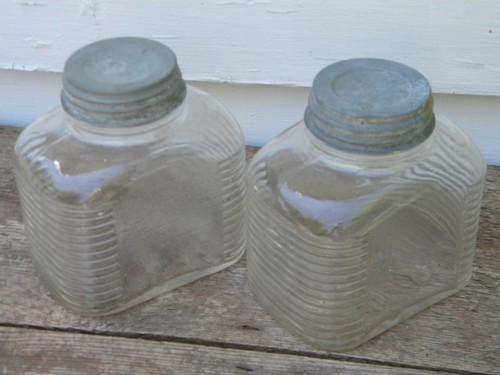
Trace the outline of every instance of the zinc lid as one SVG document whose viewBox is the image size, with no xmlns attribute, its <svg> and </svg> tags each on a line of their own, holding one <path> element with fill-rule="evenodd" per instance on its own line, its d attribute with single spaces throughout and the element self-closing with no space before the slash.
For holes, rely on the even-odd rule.
<svg viewBox="0 0 500 375">
<path fill-rule="evenodd" d="M 388 60 L 364 58 L 341 61 L 328 66 L 319 72 L 314 80 L 304 120 L 307 127 L 314 135 L 333 147 L 352 152 L 371 154 L 383 154 L 411 148 L 421 143 L 432 133 L 434 126 L 433 102 L 430 84 L 424 76 L 413 68 Z"/>
<path fill-rule="evenodd" d="M 157 120 L 170 112 L 181 104 L 186 94 L 186 86 L 178 66 L 175 54 L 163 44 L 145 38 L 123 37 L 103 40 L 84 46 L 69 57 L 64 67 L 63 86 L 61 97 L 62 105 L 70 115 L 80 120 L 103 127 L 125 127 L 134 126 Z"/>
</svg>

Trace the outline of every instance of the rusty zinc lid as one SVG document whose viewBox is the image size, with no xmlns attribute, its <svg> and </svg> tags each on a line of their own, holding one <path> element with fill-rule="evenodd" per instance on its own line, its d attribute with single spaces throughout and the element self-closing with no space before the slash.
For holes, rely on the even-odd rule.
<svg viewBox="0 0 500 375">
<path fill-rule="evenodd" d="M 363 58 L 343 61 L 327 66 L 317 74 L 314 80 L 304 120 L 307 127 L 314 135 L 331 146 L 345 151 L 368 154 L 383 154 L 411 148 L 421 143 L 432 133 L 435 122 L 433 111 L 433 102 L 430 84 L 421 73 L 405 65 L 387 60 Z"/>
<path fill-rule="evenodd" d="M 84 46 L 69 57 L 64 67 L 63 88 L 61 99 L 63 107 L 71 116 L 94 125 L 105 127 L 130 127 L 154 121 L 166 115 L 181 104 L 186 95 L 186 86 L 178 66 L 175 54 L 165 45 L 149 39 L 129 37 L 123 37 L 103 40 Z"/>
</svg>

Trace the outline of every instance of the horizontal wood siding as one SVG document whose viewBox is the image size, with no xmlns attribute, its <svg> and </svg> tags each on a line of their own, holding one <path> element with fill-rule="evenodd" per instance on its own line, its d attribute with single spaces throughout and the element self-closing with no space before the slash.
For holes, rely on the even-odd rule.
<svg viewBox="0 0 500 375">
<path fill-rule="evenodd" d="M 436 92 L 490 95 L 500 95 L 500 5 L 498 0 L 390 0 L 382 1 L 360 0 L 356 1 L 334 0 L 214 0 L 196 1 L 176 0 L 164 1 L 106 0 L 10 0 L 2 2 L 0 17 L 1 33 L 0 68 L 45 71 L 61 71 L 65 60 L 70 53 L 82 45 L 98 39 L 126 35 L 144 36 L 158 40 L 172 47 L 178 55 L 185 76 L 190 80 L 207 81 L 308 86 L 316 72 L 325 65 L 341 59 L 366 56 L 391 59 L 412 65 L 424 73 L 430 80 Z"/>
</svg>

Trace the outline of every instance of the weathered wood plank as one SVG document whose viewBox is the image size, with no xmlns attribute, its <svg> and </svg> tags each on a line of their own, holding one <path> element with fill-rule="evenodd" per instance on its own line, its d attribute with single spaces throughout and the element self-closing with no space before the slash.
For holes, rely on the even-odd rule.
<svg viewBox="0 0 500 375">
<path fill-rule="evenodd" d="M 215 374 L 318 374 L 373 375 L 377 374 L 392 375 L 398 374 L 437 375 L 437 372 L 421 370 L 394 368 L 369 364 L 358 364 L 326 359 L 311 358 L 286 354 L 267 353 L 243 350 L 213 347 L 171 342 L 160 342 L 141 339 L 132 339 L 60 332 L 41 331 L 29 329 L 0 328 L 0 373 L 7 374 L 44 373 L 69 375 L 74 374 L 104 374 Z"/>
<path fill-rule="evenodd" d="M 50 298 L 33 273 L 32 266 L 25 249 L 25 240 L 20 221 L 14 184 L 10 169 L 10 155 L 18 130 L 0 128 L 0 323 L 23 324 L 48 327 L 73 328 L 98 332 L 143 334 L 156 335 L 159 339 L 173 337 L 204 342 L 215 342 L 300 352 L 339 358 L 335 355 L 317 351 L 303 344 L 283 330 L 256 304 L 247 285 L 244 259 L 229 269 L 171 292 L 119 315 L 97 319 L 83 318 L 68 312 Z M 439 369 L 451 369 L 494 374 L 500 370 L 500 249 L 500 168 L 490 167 L 482 214 L 479 240 L 473 279 L 462 291 L 354 350 L 343 354 L 345 359 L 381 361 L 394 364 Z"/>
</svg>

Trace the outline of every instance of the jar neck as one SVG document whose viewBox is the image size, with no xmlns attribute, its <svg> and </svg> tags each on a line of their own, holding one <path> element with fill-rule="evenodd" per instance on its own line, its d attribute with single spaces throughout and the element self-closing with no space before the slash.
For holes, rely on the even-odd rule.
<svg viewBox="0 0 500 375">
<path fill-rule="evenodd" d="M 368 169 L 379 170 L 399 168 L 403 168 L 408 164 L 414 162 L 427 154 L 434 141 L 434 132 L 423 142 L 414 147 L 405 150 L 392 152 L 387 154 L 377 155 L 359 153 L 343 151 L 333 147 L 315 136 L 304 124 L 303 128 L 312 147 L 324 154 L 326 154 L 334 159 L 336 163 L 347 169 Z"/>
<path fill-rule="evenodd" d="M 187 100 L 184 100 L 177 108 L 163 117 L 155 121 L 136 126 L 118 127 L 103 127 L 79 120 L 64 111 L 65 122 L 68 132 L 83 142 L 89 143 L 118 146 L 143 144 L 162 141 L 170 134 L 167 130 L 171 124 L 180 120 L 187 114 Z"/>
</svg>

